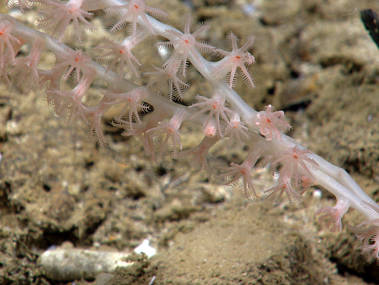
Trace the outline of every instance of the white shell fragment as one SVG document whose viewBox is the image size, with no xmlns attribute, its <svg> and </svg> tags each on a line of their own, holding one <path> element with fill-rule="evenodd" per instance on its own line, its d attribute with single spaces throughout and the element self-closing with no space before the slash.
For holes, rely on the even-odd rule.
<svg viewBox="0 0 379 285">
<path fill-rule="evenodd" d="M 149 258 L 155 255 L 157 251 L 154 247 L 150 246 L 150 242 L 148 239 L 144 239 L 142 243 L 134 249 L 134 252 L 138 254 L 144 253 L 148 258 Z"/>
</svg>

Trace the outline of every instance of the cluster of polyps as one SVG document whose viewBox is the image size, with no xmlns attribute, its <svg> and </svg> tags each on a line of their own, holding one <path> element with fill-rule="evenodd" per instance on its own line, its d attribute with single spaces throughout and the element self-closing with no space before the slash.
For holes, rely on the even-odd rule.
<svg viewBox="0 0 379 285">
<path fill-rule="evenodd" d="M 142 0 L 71 0 L 67 1 L 53 0 L 7 0 L 8 5 L 24 10 L 35 7 L 41 16 L 39 24 L 42 29 L 51 33 L 52 37 L 22 24 L 15 19 L 6 15 L 0 15 L 0 78 L 7 83 L 16 82 L 20 85 L 32 76 L 34 84 L 33 88 L 45 89 L 49 102 L 54 108 L 56 113 L 83 120 L 96 134 L 101 143 L 107 143 L 102 128 L 102 118 L 110 107 L 121 104 L 125 109 L 114 119 L 113 125 L 125 129 L 124 135 L 141 137 L 147 153 L 155 159 L 155 152 L 165 153 L 172 149 L 175 156 L 197 158 L 203 168 L 207 168 L 207 155 L 212 146 L 221 141 L 228 140 L 236 144 L 245 144 L 251 150 L 242 164 L 231 164 L 224 174 L 230 184 L 242 178 L 245 193 L 257 196 L 251 173 L 257 162 L 271 165 L 280 171 L 277 184 L 266 190 L 267 196 L 280 197 L 284 192 L 291 199 L 298 199 L 310 185 L 320 185 L 337 197 L 337 206 L 320 210 L 321 218 L 329 222 L 332 229 L 338 230 L 342 228 L 342 216 L 352 207 L 362 213 L 367 219 L 357 231 L 359 237 L 364 243 L 364 250 L 378 258 L 379 207 L 354 181 L 344 170 L 331 164 L 303 147 L 284 134 L 290 127 L 282 111 L 274 111 L 272 106 L 267 106 L 264 111 L 257 112 L 245 103 L 232 88 L 238 70 L 250 86 L 255 86 L 247 67 L 256 60 L 249 50 L 254 41 L 251 36 L 240 48 L 235 34 L 231 34 L 232 51 L 225 51 L 199 41 L 207 26 L 202 27 L 191 33 L 191 16 L 187 17 L 183 32 L 161 22 L 155 17 L 165 17 L 165 13 L 158 9 L 150 7 Z M 103 10 L 106 15 L 116 19 L 111 31 L 119 30 L 129 23 L 132 27 L 130 35 L 120 43 L 106 39 L 94 50 L 97 58 L 105 67 L 95 62 L 81 50 L 74 50 L 62 43 L 69 25 L 73 25 L 77 40 L 83 39 L 83 29 L 90 27 L 95 10 Z M 171 56 L 152 72 L 145 74 L 152 78 L 147 86 L 139 86 L 131 80 L 125 80 L 125 72 L 134 77 L 140 77 L 140 60 L 132 53 L 148 37 L 158 36 L 166 38 L 167 42 L 158 42 L 156 48 L 171 52 Z M 213 93 L 195 96 L 196 102 L 188 107 L 179 103 L 185 88 L 190 85 L 185 81 L 188 61 L 213 87 Z M 182 150 L 180 130 L 184 124 L 199 125 L 203 132 L 203 139 L 194 149 Z M 98 78 L 108 83 L 108 88 L 96 105 L 89 106 L 85 102 L 87 92 Z M 47 70 L 40 69 L 38 65 L 41 53 L 48 50 L 56 55 L 55 66 Z M 221 60 L 214 62 L 208 61 L 201 55 L 202 51 L 222 56 Z M 23 45 L 30 51 L 25 55 L 17 55 Z M 28 66 L 29 74 L 24 72 L 23 66 Z M 73 80 L 67 80 L 73 74 Z"/>
</svg>

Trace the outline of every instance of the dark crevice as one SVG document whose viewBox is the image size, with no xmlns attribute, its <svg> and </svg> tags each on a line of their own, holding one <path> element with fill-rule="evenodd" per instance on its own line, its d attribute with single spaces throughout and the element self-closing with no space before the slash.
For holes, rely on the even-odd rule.
<svg viewBox="0 0 379 285">
<path fill-rule="evenodd" d="M 79 241 L 77 233 L 77 228 L 73 227 L 67 230 L 60 230 L 54 227 L 48 227 L 43 229 L 42 235 L 35 239 L 30 237 L 30 234 L 24 242 L 30 249 L 34 247 L 45 250 L 54 246 L 58 246 L 65 242 L 71 242 L 75 246 Z"/>
<path fill-rule="evenodd" d="M 312 100 L 310 99 L 306 99 L 301 101 L 292 103 L 282 108 L 284 112 L 289 111 L 291 111 L 296 112 L 301 110 L 305 110 L 312 102 Z"/>
<path fill-rule="evenodd" d="M 160 177 L 165 175 L 169 172 L 168 171 L 164 166 L 160 165 L 161 166 L 158 166 L 155 170 L 156 175 Z"/>
<path fill-rule="evenodd" d="M 371 284 L 379 284 L 379 276 L 378 265 L 374 262 L 371 263 L 366 265 L 362 268 L 362 272 L 359 272 L 349 267 L 342 262 L 337 258 L 332 258 L 329 260 L 333 263 L 335 263 L 338 271 L 338 274 L 342 276 L 351 275 L 356 276 L 360 278 L 364 281 Z"/>
</svg>

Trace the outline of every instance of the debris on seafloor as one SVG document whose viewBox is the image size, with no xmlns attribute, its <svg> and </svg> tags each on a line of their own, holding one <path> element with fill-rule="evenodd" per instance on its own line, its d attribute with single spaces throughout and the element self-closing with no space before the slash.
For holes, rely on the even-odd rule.
<svg viewBox="0 0 379 285">
<path fill-rule="evenodd" d="M 44 270 L 46 276 L 50 279 L 58 281 L 67 281 L 83 279 L 94 279 L 99 275 L 106 273 L 112 273 L 118 268 L 126 268 L 132 265 L 135 262 L 130 261 L 131 253 L 93 250 L 68 248 L 57 248 L 47 250 L 40 256 L 39 261 L 40 264 Z M 148 257 L 154 256 L 157 250 L 149 245 L 149 240 L 145 239 L 134 251 L 135 253 L 144 254 Z"/>
<path fill-rule="evenodd" d="M 111 273 L 117 268 L 124 268 L 132 265 L 134 263 L 125 261 L 130 255 L 129 253 L 113 252 L 79 249 L 54 249 L 45 251 L 40 257 L 39 262 L 43 268 L 47 277 L 53 280 L 60 281 L 65 281 L 83 279 L 91 279 L 95 278 L 97 274 L 105 272 Z"/>
</svg>

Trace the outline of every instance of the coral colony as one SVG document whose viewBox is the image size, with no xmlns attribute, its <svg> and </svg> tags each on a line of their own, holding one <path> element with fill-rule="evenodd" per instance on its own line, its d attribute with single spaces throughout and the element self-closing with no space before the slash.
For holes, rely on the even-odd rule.
<svg viewBox="0 0 379 285">
<path fill-rule="evenodd" d="M 15 84 L 25 86 L 30 90 L 43 89 L 56 114 L 72 119 L 84 121 L 96 135 L 100 145 L 107 143 L 102 128 L 102 118 L 111 107 L 122 104 L 124 110 L 113 119 L 114 126 L 122 128 L 125 136 L 138 136 L 144 144 L 145 152 L 156 160 L 156 153 L 173 153 L 171 155 L 198 159 L 201 166 L 206 170 L 208 152 L 219 141 L 226 140 L 247 145 L 250 152 L 241 164 L 231 164 L 223 175 L 231 182 L 242 180 L 244 192 L 251 198 L 258 197 L 252 177 L 252 170 L 257 163 L 271 166 L 280 172 L 274 185 L 264 192 L 264 196 L 278 198 L 284 194 L 291 200 L 298 199 L 306 189 L 313 185 L 321 186 L 336 196 L 336 206 L 319 210 L 319 216 L 329 222 L 330 229 L 341 230 L 343 216 L 351 206 L 365 217 L 365 221 L 356 230 L 356 234 L 363 244 L 362 249 L 366 253 L 378 259 L 379 247 L 379 207 L 357 184 L 345 170 L 333 165 L 305 148 L 284 134 L 290 127 L 282 111 L 277 111 L 270 105 L 258 112 L 244 102 L 233 89 L 236 73 L 240 73 L 250 87 L 255 87 L 247 67 L 256 61 L 249 50 L 253 43 L 253 37 L 240 46 L 236 35 L 230 34 L 231 51 L 218 49 L 199 40 L 208 27 L 204 25 L 194 31 L 189 15 L 184 23 L 183 32 L 162 22 L 166 15 L 164 11 L 147 5 L 144 0 L 6 0 L 8 6 L 17 8 L 22 12 L 32 9 L 40 15 L 37 29 L 29 27 L 9 15 L 0 14 L 0 80 L 6 84 Z M 79 43 L 84 39 L 86 29 L 93 28 L 92 23 L 96 12 L 102 10 L 106 18 L 113 20 L 110 30 L 115 31 L 130 27 L 128 35 L 122 42 L 115 42 L 107 39 L 91 51 L 97 53 L 97 62 L 83 51 L 71 48 L 61 41 L 69 36 Z M 141 61 L 132 53 L 135 48 L 142 48 L 144 39 L 158 37 L 168 40 L 155 43 L 159 50 L 168 52 L 169 56 L 160 67 L 152 67 L 153 71 L 142 75 L 151 78 L 146 86 L 134 84 L 133 78 L 141 78 Z M 179 102 L 187 85 L 186 78 L 188 61 L 212 87 L 212 92 L 195 96 L 193 105 L 185 106 Z M 202 131 L 202 139 L 194 149 L 182 151 L 181 129 L 184 124 L 197 125 Z M 86 104 L 87 91 L 97 79 L 107 83 L 107 89 L 96 104 Z M 43 52 L 49 52 L 55 54 L 55 64 L 50 70 L 40 69 L 39 62 Z M 208 61 L 202 56 L 204 52 L 222 56 L 220 61 Z M 73 28 L 74 34 L 69 35 L 67 28 Z M 132 80 L 124 79 L 127 71 Z"/>
</svg>

